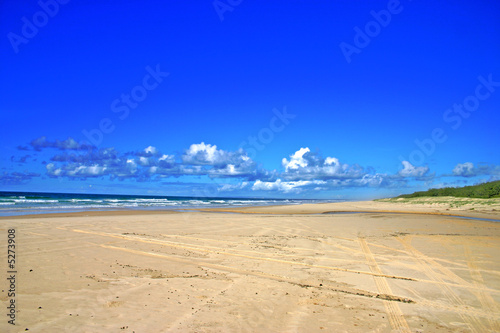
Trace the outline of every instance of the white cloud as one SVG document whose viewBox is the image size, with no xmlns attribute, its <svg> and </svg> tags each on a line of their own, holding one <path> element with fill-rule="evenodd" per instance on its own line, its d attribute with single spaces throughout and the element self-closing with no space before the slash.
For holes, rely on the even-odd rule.
<svg viewBox="0 0 500 333">
<path fill-rule="evenodd" d="M 373 175 L 369 174 L 365 174 L 361 179 L 354 180 L 361 186 L 366 186 L 377 187 L 382 185 L 384 181 L 384 175 L 377 174 Z"/>
<path fill-rule="evenodd" d="M 402 161 L 403 167 L 402 171 L 401 169 L 398 174 L 403 177 L 422 177 L 429 171 L 429 167 L 417 167 L 413 166 L 410 162 L 406 161 Z"/>
<path fill-rule="evenodd" d="M 282 164 L 285 168 L 285 172 L 288 172 L 289 169 L 295 170 L 299 168 L 300 167 L 305 167 L 309 164 L 308 163 L 303 157 L 306 153 L 310 152 L 310 149 L 306 147 L 307 148 L 301 148 L 296 152 L 292 155 L 290 155 L 290 161 L 289 161 L 285 158 L 282 159 Z"/>
<path fill-rule="evenodd" d="M 156 148 L 152 146 L 148 146 L 148 147 L 144 149 L 144 152 L 147 154 L 156 155 L 158 152 L 157 148 Z"/>
<path fill-rule="evenodd" d="M 175 162 L 173 161 L 175 161 L 175 157 L 172 155 L 164 155 L 166 154 L 162 155 L 159 159 L 159 161 Z"/>
<path fill-rule="evenodd" d="M 45 148 L 57 148 L 61 150 L 89 150 L 95 148 L 87 144 L 81 143 L 76 142 L 73 138 L 69 137 L 68 139 L 62 141 L 58 140 L 54 141 L 50 141 L 44 136 L 38 138 L 31 141 L 30 145 L 37 151 L 39 151 Z"/>
<path fill-rule="evenodd" d="M 107 174 L 107 168 L 104 166 L 95 165 L 87 166 L 83 165 L 79 165 L 76 163 L 65 165 L 64 168 L 58 168 L 52 163 L 46 164 L 46 169 L 49 176 L 56 177 L 62 176 L 73 177 L 82 177 L 80 178 L 95 177 L 102 176 Z"/>
<path fill-rule="evenodd" d="M 452 176 L 467 177 L 486 176 L 490 176 L 490 181 L 496 180 L 500 178 L 500 166 L 498 165 L 481 164 L 481 163 L 476 166 L 470 162 L 463 163 L 458 163 L 452 171 Z"/>
<path fill-rule="evenodd" d="M 212 177 L 231 177 L 254 178 L 259 171 L 254 161 L 248 157 L 246 152 L 242 149 L 231 152 L 218 149 L 216 145 L 206 144 L 203 142 L 199 144 L 192 144 L 181 157 L 183 164 L 183 170 L 190 174 L 205 175 Z"/>
<path fill-rule="evenodd" d="M 231 191 L 240 190 L 248 186 L 250 184 L 247 182 L 243 182 L 239 184 L 223 184 L 216 189 L 221 192 L 226 192 Z"/>
<path fill-rule="evenodd" d="M 270 191 L 277 191 L 287 193 L 293 192 L 298 193 L 303 189 L 300 188 L 310 185 L 321 185 L 327 183 L 324 181 L 308 181 L 304 180 L 298 181 L 283 181 L 280 179 L 275 180 L 277 181 L 271 182 L 265 182 L 258 180 L 255 181 L 252 187 L 252 190 L 257 191 L 257 190 Z"/>
<path fill-rule="evenodd" d="M 234 164 L 228 164 L 223 168 L 211 169 L 209 172 L 210 175 L 218 175 L 235 176 L 240 174 L 244 172 L 244 170 L 237 170 Z"/>
<path fill-rule="evenodd" d="M 138 164 L 142 166 L 148 166 L 149 164 L 149 159 L 146 157 L 141 156 L 140 158 L 139 156 Z"/>
<path fill-rule="evenodd" d="M 216 164 L 223 159 L 224 151 L 218 150 L 216 145 L 205 144 L 203 141 L 199 144 L 192 144 L 182 157 L 184 163 L 199 165 L 200 164 Z"/>
<path fill-rule="evenodd" d="M 367 171 L 357 164 L 349 165 L 341 162 L 335 157 L 322 157 L 319 153 L 313 152 L 307 147 L 302 147 L 287 158 L 282 159 L 283 171 L 261 169 L 242 149 L 234 151 L 224 151 L 215 145 L 202 143 L 192 144 L 181 156 L 162 154 L 155 146 L 150 146 L 140 151 L 121 153 L 113 148 L 106 148 L 58 154 L 52 157 L 46 166 L 47 176 L 56 177 L 81 178 L 107 176 L 111 179 L 134 179 L 138 181 L 153 181 L 169 177 L 192 176 L 207 176 L 213 179 L 230 178 L 242 181 L 237 183 L 226 181 L 218 187 L 218 191 L 232 191 L 244 189 L 251 189 L 255 191 L 276 191 L 286 193 L 298 193 L 302 191 L 334 190 L 338 188 L 371 187 L 384 187 L 405 186 L 409 179 L 419 181 L 431 179 L 433 175 L 428 175 L 429 167 L 416 167 L 407 161 L 403 161 L 403 169 L 392 175 L 376 173 L 369 168 Z M 499 167 L 487 166 L 474 167 L 471 163 L 458 164 L 454 171 L 454 175 L 464 175 L 473 171 L 480 174 L 500 175 Z M 37 141 L 38 146 L 52 146 L 53 142 L 48 144 L 44 138 Z M 68 139 L 63 145 L 67 147 L 75 147 L 75 141 Z M 62 141 L 54 141 L 63 146 Z"/>
<path fill-rule="evenodd" d="M 311 153 L 309 148 L 302 148 L 290 156 L 290 160 L 283 157 L 282 164 L 285 169 L 283 176 L 286 180 L 290 180 L 337 179 L 354 179 L 361 178 L 365 174 L 362 168 L 357 165 L 350 166 L 347 164 L 340 163 L 338 159 L 334 157 L 327 157 L 325 159 L 316 153 Z"/>
<path fill-rule="evenodd" d="M 56 177 L 61 175 L 62 173 L 62 169 L 56 167 L 54 163 L 50 163 L 46 165 L 46 169 L 49 176 L 56 176 Z"/>
<path fill-rule="evenodd" d="M 122 177 L 128 174 L 133 175 L 137 172 L 137 166 L 136 162 L 132 159 L 127 159 L 125 169 L 128 172 L 123 173 L 123 172 L 117 174 Z"/>
<path fill-rule="evenodd" d="M 103 166 L 95 165 L 91 165 L 93 166 L 79 166 L 72 170 L 68 170 L 67 173 L 70 176 L 75 176 L 92 177 L 104 175 L 107 168 Z"/>
<path fill-rule="evenodd" d="M 75 150 L 80 148 L 80 144 L 76 142 L 73 138 L 68 138 L 68 139 L 63 141 L 59 143 L 59 146 L 63 149 Z"/>
<path fill-rule="evenodd" d="M 327 165 L 338 165 L 340 164 L 338 159 L 336 158 L 331 157 L 327 157 L 324 164 Z"/>
<path fill-rule="evenodd" d="M 476 174 L 473 163 L 469 162 L 465 162 L 467 163 L 460 164 L 460 163 L 456 165 L 452 172 L 453 172 L 453 175 L 457 176 L 468 177 L 475 176 Z"/>
<path fill-rule="evenodd" d="M 294 187 L 294 186 L 289 183 L 283 182 L 282 183 L 281 179 L 277 179 L 276 181 L 272 182 L 263 182 L 259 180 L 256 180 L 252 186 L 252 190 L 275 191 L 281 191 L 286 193 L 292 191 Z"/>
</svg>

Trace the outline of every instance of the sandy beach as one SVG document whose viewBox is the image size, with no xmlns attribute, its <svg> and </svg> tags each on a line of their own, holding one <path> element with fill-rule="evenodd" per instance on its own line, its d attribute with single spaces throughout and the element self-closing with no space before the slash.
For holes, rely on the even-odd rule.
<svg viewBox="0 0 500 333">
<path fill-rule="evenodd" d="M 216 332 L 499 332 L 500 326 L 500 223 L 454 217 L 459 216 L 500 219 L 500 202 L 496 198 L 490 205 L 476 202 L 452 203 L 376 201 L 246 208 L 188 212 L 152 211 L 88 212 L 0 218 L 2 274 L 1 294 L 2 310 L 0 332 Z M 8 323 L 9 286 L 7 260 L 8 229 L 15 229 L 15 326 Z"/>
</svg>

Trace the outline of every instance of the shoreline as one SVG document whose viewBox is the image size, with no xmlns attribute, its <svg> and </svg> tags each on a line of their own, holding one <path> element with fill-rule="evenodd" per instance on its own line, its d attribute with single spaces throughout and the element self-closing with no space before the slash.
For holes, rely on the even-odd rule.
<svg viewBox="0 0 500 333">
<path fill-rule="evenodd" d="M 192 212 L 213 212 L 247 214 L 299 215 L 343 213 L 373 213 L 412 214 L 446 216 L 496 220 L 500 220 L 500 199 L 497 205 L 489 208 L 474 206 L 476 207 L 466 207 L 467 209 L 439 207 L 432 203 L 422 204 L 417 205 L 397 202 L 380 201 L 355 201 L 333 202 L 291 205 L 276 205 L 224 207 L 218 208 L 188 208 L 166 209 L 129 209 L 107 210 L 92 210 L 72 212 L 66 212 L 44 213 L 44 212 L 21 215 L 0 216 L 0 220 L 15 219 L 22 219 L 26 218 L 30 219 L 39 218 L 97 216 L 153 215 L 170 214 Z"/>
<path fill-rule="evenodd" d="M 358 212 L 369 213 L 388 213 L 415 214 L 464 217 L 491 219 L 500 219 L 500 199 L 497 199 L 497 204 L 486 207 L 475 204 L 466 206 L 462 208 L 454 208 L 444 205 L 439 206 L 431 202 L 424 204 L 415 204 L 403 203 L 395 201 L 351 201 L 332 203 L 325 203 L 307 204 L 287 206 L 269 206 L 233 208 L 224 208 L 202 209 L 205 211 L 242 213 L 253 214 L 259 213 L 270 214 L 314 214 L 337 213 L 354 213 Z"/>
</svg>

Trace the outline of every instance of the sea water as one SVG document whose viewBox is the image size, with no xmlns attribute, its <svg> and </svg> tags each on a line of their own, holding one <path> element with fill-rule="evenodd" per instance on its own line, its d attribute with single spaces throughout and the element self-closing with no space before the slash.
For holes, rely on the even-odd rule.
<svg viewBox="0 0 500 333">
<path fill-rule="evenodd" d="M 308 203 L 333 202 L 336 200 L 279 199 L 233 198 L 159 196 L 127 195 L 51 193 L 19 192 L 0 192 L 0 216 L 4 216 L 62 212 L 73 212 L 93 210 L 109 210 L 132 209 L 150 210 L 157 209 L 172 209 L 209 208 L 255 206 L 284 205 Z"/>
</svg>

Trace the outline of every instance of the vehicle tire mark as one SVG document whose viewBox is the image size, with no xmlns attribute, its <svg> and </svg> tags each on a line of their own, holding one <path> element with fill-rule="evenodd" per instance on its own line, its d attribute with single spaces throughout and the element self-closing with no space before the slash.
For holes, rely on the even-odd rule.
<svg viewBox="0 0 500 333">
<path fill-rule="evenodd" d="M 378 291 L 385 294 L 392 294 L 392 291 L 386 279 L 382 277 L 383 273 L 380 269 L 375 259 L 373 254 L 369 248 L 365 238 L 359 236 L 358 240 L 362 250 L 365 255 L 368 262 L 369 267 L 372 272 L 378 274 L 374 278 Z M 391 302 L 386 301 L 384 304 L 388 317 L 390 323 L 393 329 L 402 332 L 411 332 L 408 324 L 398 304 Z"/>
<path fill-rule="evenodd" d="M 475 262 L 469 245 L 464 244 L 464 250 L 467 261 L 470 271 L 471 276 L 474 284 L 479 288 L 485 288 L 485 283 L 480 271 L 477 266 Z M 480 290 L 473 292 L 479 300 L 484 310 L 489 313 L 493 315 L 498 315 L 498 309 L 497 305 L 495 301 L 485 290 Z M 499 319 L 495 320 L 490 317 L 488 320 L 490 326 L 493 331 L 500 332 L 500 324 L 498 320 Z"/>
<path fill-rule="evenodd" d="M 355 270 L 331 266 L 317 265 L 300 262 L 283 260 L 274 258 L 263 257 L 259 257 L 242 254 L 228 252 L 223 249 L 212 247 L 208 249 L 206 245 L 205 248 L 199 246 L 187 245 L 181 243 L 159 240 L 146 239 L 143 237 L 97 232 L 95 232 L 75 229 L 72 231 L 81 233 L 90 234 L 133 241 L 137 241 L 146 243 L 162 245 L 194 251 L 213 253 L 219 255 L 224 255 L 233 256 L 256 260 L 274 262 L 300 266 L 346 272 L 358 274 L 363 274 L 375 276 L 382 276 L 388 278 L 407 280 L 415 281 L 412 278 L 373 273 L 373 272 Z"/>
<path fill-rule="evenodd" d="M 440 282 L 438 285 L 442 291 L 444 295 L 452 305 L 457 305 L 464 308 L 466 305 L 463 301 L 448 284 L 443 283 L 444 281 L 441 276 L 443 272 L 449 279 L 456 281 L 457 280 L 464 281 L 466 285 L 470 285 L 467 281 L 463 280 L 447 269 L 443 267 L 435 261 L 429 258 L 412 246 L 411 244 L 412 236 L 403 236 L 405 237 L 398 236 L 397 238 L 405 248 L 407 250 L 413 255 L 413 259 L 417 262 L 422 271 L 432 280 Z M 485 332 L 486 329 L 480 319 L 475 315 L 468 313 L 458 312 L 459 316 L 462 318 L 463 322 L 467 324 L 473 332 Z M 441 273 L 438 274 L 434 269 L 438 269 Z"/>
</svg>

